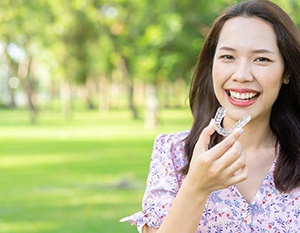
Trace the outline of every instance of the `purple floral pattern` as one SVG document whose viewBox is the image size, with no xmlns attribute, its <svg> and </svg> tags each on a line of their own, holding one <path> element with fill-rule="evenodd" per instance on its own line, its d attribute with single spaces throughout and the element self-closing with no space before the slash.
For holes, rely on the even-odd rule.
<svg viewBox="0 0 300 233">
<path fill-rule="evenodd" d="M 196 233 L 212 232 L 229 233 L 245 233 L 250 232 L 273 233 L 283 233 L 300 232 L 300 187 L 289 193 L 280 193 L 275 187 L 273 178 L 273 174 L 276 163 L 275 161 L 263 183 L 251 203 L 247 203 L 236 187 L 232 186 L 226 189 L 218 190 L 211 193 L 208 200 L 198 227 Z M 134 214 L 121 220 L 122 221 L 129 221 L 133 225 L 137 225 L 138 231 L 142 233 L 142 227 L 146 224 L 152 228 L 158 228 L 166 216 L 178 191 L 181 186 L 183 181 L 178 171 L 188 162 L 184 156 L 184 140 L 188 135 L 188 131 L 178 133 L 167 135 L 165 134 L 157 136 L 153 149 L 146 189 L 142 203 L 143 211 Z"/>
</svg>

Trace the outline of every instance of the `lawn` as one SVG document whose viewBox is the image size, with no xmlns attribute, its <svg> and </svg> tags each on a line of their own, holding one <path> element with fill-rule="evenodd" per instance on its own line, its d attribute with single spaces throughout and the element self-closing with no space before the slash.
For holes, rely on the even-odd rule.
<svg viewBox="0 0 300 233">
<path fill-rule="evenodd" d="M 162 132 L 167 133 L 188 129 L 191 123 L 191 117 L 188 109 L 176 109 L 162 110 L 160 116 L 161 126 L 155 130 L 145 130 L 142 120 L 131 121 L 130 112 L 117 110 L 106 113 L 100 113 L 96 111 L 76 111 L 71 118 L 67 120 L 63 119 L 60 112 L 51 112 L 45 111 L 40 113 L 37 124 L 32 126 L 28 122 L 28 112 L 20 110 L 1 110 L 0 120 L 0 233 L 120 233 L 133 233 L 137 230 L 127 223 L 118 223 L 119 219 L 134 212 L 139 211 L 146 180 L 152 147 L 155 136 Z"/>
</svg>

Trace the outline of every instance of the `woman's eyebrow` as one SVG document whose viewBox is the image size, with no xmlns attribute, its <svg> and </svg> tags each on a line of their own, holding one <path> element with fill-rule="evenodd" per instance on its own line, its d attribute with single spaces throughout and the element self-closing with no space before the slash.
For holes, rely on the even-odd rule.
<svg viewBox="0 0 300 233">
<path fill-rule="evenodd" d="M 221 47 L 217 49 L 220 50 L 232 51 L 234 51 L 236 50 L 230 47 L 224 46 Z"/>
<path fill-rule="evenodd" d="M 252 53 L 268 53 L 275 54 L 275 52 L 265 49 L 257 49 L 252 51 L 254 52 Z"/>
<path fill-rule="evenodd" d="M 276 54 L 276 53 L 270 50 L 266 49 L 256 49 L 251 52 L 253 53 L 267 53 Z M 219 50 L 232 51 L 236 51 L 236 49 L 226 46 L 223 46 L 217 49 Z"/>
</svg>

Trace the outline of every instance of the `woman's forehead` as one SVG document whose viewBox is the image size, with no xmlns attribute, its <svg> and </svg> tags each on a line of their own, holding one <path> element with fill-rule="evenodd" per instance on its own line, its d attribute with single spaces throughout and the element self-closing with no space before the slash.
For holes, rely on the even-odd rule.
<svg viewBox="0 0 300 233">
<path fill-rule="evenodd" d="M 217 50 L 223 47 L 235 49 L 242 48 L 247 48 L 253 50 L 267 50 L 272 51 L 276 54 L 278 52 L 277 39 L 273 26 L 268 22 L 257 17 L 246 17 L 240 16 L 227 20 L 221 29 L 218 41 Z"/>
</svg>

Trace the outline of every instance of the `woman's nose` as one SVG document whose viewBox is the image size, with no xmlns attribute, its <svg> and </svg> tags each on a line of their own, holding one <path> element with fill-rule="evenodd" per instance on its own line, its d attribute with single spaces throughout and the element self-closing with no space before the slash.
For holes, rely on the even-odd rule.
<svg viewBox="0 0 300 233">
<path fill-rule="evenodd" d="M 251 70 L 251 64 L 248 63 L 250 62 L 244 61 L 240 61 L 236 63 L 236 65 L 235 70 L 232 76 L 233 80 L 239 82 L 251 82 L 253 80 L 253 76 Z"/>
</svg>

